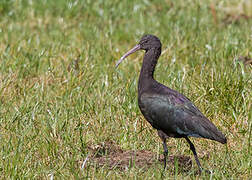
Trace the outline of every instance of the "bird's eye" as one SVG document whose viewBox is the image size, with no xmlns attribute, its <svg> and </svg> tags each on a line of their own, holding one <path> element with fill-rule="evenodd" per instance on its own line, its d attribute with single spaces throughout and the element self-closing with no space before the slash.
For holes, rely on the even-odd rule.
<svg viewBox="0 0 252 180">
<path fill-rule="evenodd" d="M 146 44 L 148 41 L 149 40 L 142 40 L 141 44 Z"/>
</svg>

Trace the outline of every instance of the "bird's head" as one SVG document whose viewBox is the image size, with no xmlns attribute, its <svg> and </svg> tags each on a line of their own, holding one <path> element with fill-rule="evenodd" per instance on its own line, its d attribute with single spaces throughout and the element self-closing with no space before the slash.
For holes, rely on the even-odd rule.
<svg viewBox="0 0 252 180">
<path fill-rule="evenodd" d="M 148 35 L 144 35 L 136 46 L 130 50 L 119 59 L 116 64 L 116 67 L 118 67 L 121 62 L 128 56 L 133 53 L 139 50 L 143 50 L 147 51 L 153 48 L 161 48 L 161 43 L 158 37 L 155 37 L 157 36 L 146 34 Z"/>
<path fill-rule="evenodd" d="M 146 34 L 148 35 L 145 35 L 143 36 L 138 44 L 140 45 L 140 49 L 148 51 L 149 49 L 154 48 L 159 48 L 161 47 L 161 43 L 158 37 L 155 37 L 157 36 Z"/>
</svg>

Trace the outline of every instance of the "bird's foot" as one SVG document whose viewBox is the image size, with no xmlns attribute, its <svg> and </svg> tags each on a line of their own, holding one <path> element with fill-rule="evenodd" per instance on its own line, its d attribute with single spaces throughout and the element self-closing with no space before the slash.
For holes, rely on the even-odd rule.
<svg viewBox="0 0 252 180">
<path fill-rule="evenodd" d="M 213 172 L 214 171 L 210 171 L 206 169 L 201 168 L 201 170 L 200 168 L 197 172 L 197 174 L 207 173 L 205 174 L 212 174 Z"/>
<path fill-rule="evenodd" d="M 212 174 L 214 172 L 206 169 L 203 169 L 202 171 L 207 174 Z"/>
<path fill-rule="evenodd" d="M 166 163 L 167 165 L 166 161 L 166 157 L 164 160 L 164 170 L 166 170 Z"/>
</svg>

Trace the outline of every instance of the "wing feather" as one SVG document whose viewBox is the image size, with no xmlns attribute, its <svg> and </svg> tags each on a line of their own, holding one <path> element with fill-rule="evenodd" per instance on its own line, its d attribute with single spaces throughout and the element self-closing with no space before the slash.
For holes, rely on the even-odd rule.
<svg viewBox="0 0 252 180">
<path fill-rule="evenodd" d="M 223 134 L 218 130 L 212 122 L 208 120 L 192 102 L 187 98 L 179 93 L 179 97 L 174 94 L 163 95 L 157 94 L 149 94 L 145 93 L 140 97 L 140 101 L 139 105 L 142 112 L 145 117 L 150 123 L 153 127 L 164 132 L 169 136 L 176 137 L 182 137 L 186 136 L 201 137 L 219 141 L 224 143 L 225 139 Z"/>
</svg>

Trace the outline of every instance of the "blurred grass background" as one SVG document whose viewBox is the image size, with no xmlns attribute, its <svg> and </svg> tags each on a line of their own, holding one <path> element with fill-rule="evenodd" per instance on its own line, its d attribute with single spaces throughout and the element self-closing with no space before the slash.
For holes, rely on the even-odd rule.
<svg viewBox="0 0 252 180">
<path fill-rule="evenodd" d="M 183 1 L 155 0 L 115 1 L 89 0 L 59 0 L 55 1 L 45 0 L 0 0 L 0 163 L 0 179 L 48 179 L 53 177 L 57 179 L 76 179 L 80 178 L 113 179 L 121 178 L 144 179 L 160 178 L 161 166 L 145 170 L 133 168 L 123 172 L 117 169 L 111 170 L 89 166 L 82 169 L 80 163 L 84 161 L 88 154 L 88 144 L 98 144 L 110 139 L 125 149 L 139 150 L 144 149 L 153 151 L 158 155 L 162 153 L 162 145 L 156 133 L 145 120 L 138 109 L 137 100 L 137 84 L 143 52 L 136 53 L 123 62 L 118 69 L 114 68 L 116 60 L 137 43 L 143 34 L 154 34 L 160 38 L 163 44 L 163 52 L 156 69 L 155 78 L 162 83 L 183 93 L 193 101 L 205 115 L 221 129 L 228 139 L 227 147 L 212 141 L 191 138 L 196 146 L 203 167 L 214 170 L 214 174 L 201 176 L 201 178 L 228 179 L 251 179 L 251 114 L 251 65 L 246 66 L 237 60 L 239 56 L 252 57 L 252 2 L 248 0 L 241 1 L 237 0 L 205 1 L 195 0 Z M 193 155 L 185 141 L 172 139 L 168 141 L 169 155 Z M 200 178 L 190 173 L 173 175 L 166 171 L 165 178 Z M 197 168 L 193 158 L 193 169 Z"/>
</svg>

